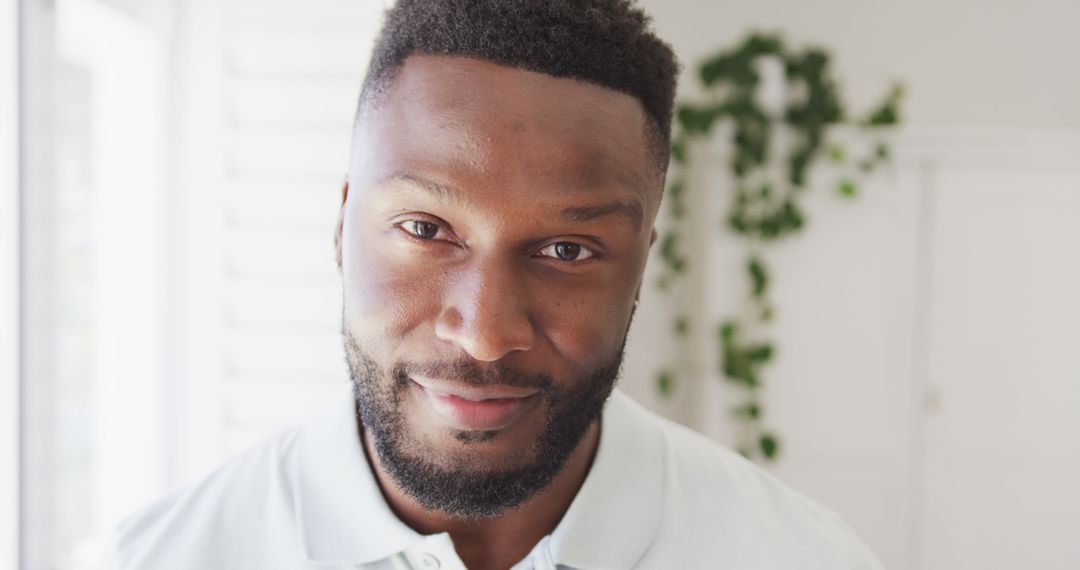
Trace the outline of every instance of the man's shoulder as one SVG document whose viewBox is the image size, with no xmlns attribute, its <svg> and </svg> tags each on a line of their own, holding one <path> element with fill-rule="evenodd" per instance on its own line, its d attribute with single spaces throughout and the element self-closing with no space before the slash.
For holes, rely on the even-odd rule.
<svg viewBox="0 0 1080 570">
<path fill-rule="evenodd" d="M 102 568 L 170 568 L 191 567 L 191 556 L 206 556 L 206 563 L 222 561 L 221 556 L 242 555 L 247 539 L 260 542 L 278 526 L 292 524 L 292 479 L 298 445 L 303 433 L 303 427 L 295 427 L 280 432 L 232 456 L 223 464 L 201 479 L 155 501 L 130 515 L 117 526 Z M 229 544 L 229 549 L 217 547 Z"/>
<path fill-rule="evenodd" d="M 653 424 L 663 438 L 665 471 L 663 523 L 649 558 L 658 554 L 664 557 L 711 553 L 734 567 L 784 567 L 880 569 L 880 564 L 853 530 L 835 513 L 795 490 L 761 467 L 707 436 L 641 408 L 636 414 L 639 421 Z"/>
</svg>

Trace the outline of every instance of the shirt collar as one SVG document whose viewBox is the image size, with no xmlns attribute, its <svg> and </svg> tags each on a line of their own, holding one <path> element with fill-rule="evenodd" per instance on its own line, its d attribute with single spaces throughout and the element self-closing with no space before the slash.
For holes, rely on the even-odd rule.
<svg viewBox="0 0 1080 570">
<path fill-rule="evenodd" d="M 551 556 L 554 563 L 582 570 L 633 567 L 652 543 L 659 530 L 663 509 L 665 474 L 665 445 L 662 434 L 643 408 L 619 390 L 615 390 L 604 409 L 599 446 L 593 464 L 585 481 L 561 522 L 551 536 Z"/>
<path fill-rule="evenodd" d="M 297 513 L 301 542 L 309 562 L 362 564 L 384 559 L 426 539 L 399 520 L 386 502 L 369 465 L 359 438 L 358 421 L 351 391 L 335 409 L 306 426 L 299 442 L 297 473 L 293 500 Z"/>
<path fill-rule="evenodd" d="M 632 567 L 648 548 L 659 530 L 664 490 L 664 441 L 658 429 L 639 405 L 616 389 L 603 412 L 599 446 L 587 478 L 548 542 L 552 562 L 583 570 Z M 309 562 L 362 564 L 381 560 L 406 550 L 427 538 L 405 525 L 389 508 L 370 468 L 360 441 L 355 409 L 351 392 L 341 405 L 304 428 L 299 444 L 293 491 L 301 542 Z"/>
</svg>

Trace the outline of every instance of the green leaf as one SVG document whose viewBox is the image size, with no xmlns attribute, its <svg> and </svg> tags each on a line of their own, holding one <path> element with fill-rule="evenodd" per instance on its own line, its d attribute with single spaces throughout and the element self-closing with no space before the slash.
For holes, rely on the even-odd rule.
<svg viewBox="0 0 1080 570">
<path fill-rule="evenodd" d="M 888 104 L 873 112 L 866 121 L 868 125 L 875 126 L 886 126 L 895 125 L 898 121 L 898 111 L 892 104 Z"/>
<path fill-rule="evenodd" d="M 661 257 L 665 262 L 673 271 L 678 272 L 682 271 L 682 261 L 676 250 L 679 240 L 679 235 L 674 232 L 669 232 L 661 241 L 660 253 Z"/>
<path fill-rule="evenodd" d="M 843 196 L 847 198 L 853 198 L 857 196 L 858 192 L 858 188 L 854 181 L 846 179 L 841 181 L 838 187 L 838 192 Z"/>
<path fill-rule="evenodd" d="M 677 179 L 669 185 L 667 192 L 667 196 L 670 208 L 670 212 L 673 218 L 680 219 L 684 216 L 685 211 L 683 197 L 684 186 L 681 179 Z"/>
<path fill-rule="evenodd" d="M 779 441 L 774 435 L 768 434 L 763 434 L 759 440 L 759 447 L 763 454 L 767 459 L 772 460 L 779 454 Z"/>
<path fill-rule="evenodd" d="M 678 239 L 678 235 L 673 232 L 669 232 L 661 240 L 660 252 L 662 257 L 667 258 L 672 257 Z"/>
<path fill-rule="evenodd" d="M 689 327 L 689 323 L 688 319 L 684 316 L 680 316 L 675 320 L 674 325 L 674 329 L 675 333 L 679 336 L 684 336 L 687 334 Z"/>
<path fill-rule="evenodd" d="M 804 224 L 804 219 L 801 212 L 793 200 L 789 199 L 783 203 L 779 216 L 782 221 L 781 227 L 789 232 L 800 229 Z"/>
<path fill-rule="evenodd" d="M 667 191 L 667 193 L 670 197 L 675 198 L 681 197 L 684 186 L 682 179 L 676 179 L 669 184 Z"/>
<path fill-rule="evenodd" d="M 729 343 L 733 340 L 738 328 L 738 325 L 732 321 L 724 321 L 718 329 L 718 335 L 725 344 Z"/>
<path fill-rule="evenodd" d="M 813 150 L 806 147 L 802 147 L 791 154 L 789 165 L 789 180 L 792 185 L 796 187 L 800 187 L 804 185 L 806 181 L 806 177 L 813 155 Z"/>
<path fill-rule="evenodd" d="M 739 152 L 740 149 L 737 149 L 732 163 L 732 168 L 736 178 L 741 179 L 747 175 L 751 168 L 751 164 L 749 159 L 744 152 Z"/>
<path fill-rule="evenodd" d="M 689 105 L 682 105 L 677 109 L 676 117 L 680 125 L 685 133 L 690 136 L 707 134 L 710 131 L 714 122 L 726 113 L 727 109 L 723 104 L 701 107 L 696 107 Z"/>
<path fill-rule="evenodd" d="M 679 123 L 686 132 L 690 135 L 705 133 L 708 129 L 708 122 L 705 114 L 698 109 L 688 105 L 683 105 L 677 110 L 676 117 Z"/>
<path fill-rule="evenodd" d="M 699 70 L 699 74 L 703 83 L 708 86 L 729 75 L 732 64 L 730 54 L 722 52 L 703 62 Z"/>
<path fill-rule="evenodd" d="M 893 85 L 889 93 L 879 107 L 872 111 L 863 122 L 865 125 L 873 127 L 883 127 L 897 125 L 900 121 L 900 114 L 899 105 L 905 94 L 905 87 L 898 83 Z"/>
<path fill-rule="evenodd" d="M 846 151 L 844 147 L 838 144 L 829 146 L 828 153 L 830 161 L 836 164 L 842 164 L 846 159 Z"/>
<path fill-rule="evenodd" d="M 752 293 L 754 297 L 759 298 L 765 293 L 768 285 L 768 276 L 765 268 L 761 261 L 756 257 L 752 257 L 748 263 L 747 269 L 752 281 Z"/>
<path fill-rule="evenodd" d="M 760 344 L 748 349 L 747 354 L 751 361 L 757 363 L 764 363 L 770 361 L 773 356 L 773 346 L 769 344 Z"/>
<path fill-rule="evenodd" d="M 761 413 L 760 407 L 755 403 L 750 403 L 734 408 L 732 411 L 735 416 L 750 419 L 757 419 L 760 417 Z"/>
<path fill-rule="evenodd" d="M 774 213 L 773 215 L 767 216 L 758 221 L 757 228 L 759 234 L 762 239 L 771 240 L 779 236 L 780 232 L 780 228 L 779 217 Z"/>
<path fill-rule="evenodd" d="M 687 160 L 686 153 L 686 141 L 681 137 L 673 141 L 671 148 L 671 155 L 677 164 L 685 164 Z"/>
<path fill-rule="evenodd" d="M 746 388 L 756 388 L 760 386 L 760 382 L 757 374 L 754 369 L 754 365 L 747 356 L 745 352 L 734 350 L 726 350 L 723 355 L 723 363 L 721 368 L 724 375 L 729 381 L 743 386 Z"/>
<path fill-rule="evenodd" d="M 727 221 L 730 229 L 736 233 L 741 234 L 746 234 L 749 229 L 743 208 L 737 208 L 730 214 Z"/>
<path fill-rule="evenodd" d="M 829 55 L 823 50 L 819 48 L 809 48 L 804 52 L 803 61 L 803 66 L 807 76 L 818 77 L 824 76 L 830 59 Z"/>
<path fill-rule="evenodd" d="M 766 55 L 776 55 L 783 52 L 783 44 L 781 38 L 775 34 L 756 32 L 752 32 L 744 41 L 742 45 L 737 51 L 741 55 L 748 58 L 754 58 Z"/>
<path fill-rule="evenodd" d="M 673 390 L 673 379 L 671 373 L 664 371 L 659 373 L 656 381 L 659 394 L 663 397 L 670 397 Z"/>
</svg>

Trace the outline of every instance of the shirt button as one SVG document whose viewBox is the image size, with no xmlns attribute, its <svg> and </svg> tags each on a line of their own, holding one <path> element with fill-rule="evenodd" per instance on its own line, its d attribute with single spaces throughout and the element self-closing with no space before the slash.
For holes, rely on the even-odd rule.
<svg viewBox="0 0 1080 570">
<path fill-rule="evenodd" d="M 422 565 L 424 568 L 434 570 L 440 568 L 441 564 L 437 557 L 430 553 L 425 553 L 422 558 Z"/>
</svg>

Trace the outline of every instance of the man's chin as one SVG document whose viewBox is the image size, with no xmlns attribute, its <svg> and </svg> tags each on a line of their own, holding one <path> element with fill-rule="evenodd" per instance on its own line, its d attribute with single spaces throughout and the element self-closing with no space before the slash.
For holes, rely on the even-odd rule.
<svg viewBox="0 0 1080 570">
<path fill-rule="evenodd" d="M 422 436 L 398 439 L 398 444 L 406 447 L 401 453 L 418 461 L 422 461 L 444 470 L 477 474 L 496 473 L 521 469 L 536 461 L 536 452 L 539 435 L 528 430 L 516 430 L 514 426 L 496 430 L 459 430 L 442 426 L 424 431 Z M 409 440 L 417 445 L 408 445 Z"/>
<path fill-rule="evenodd" d="M 561 464 L 545 461 L 523 462 L 520 452 L 510 451 L 517 457 L 509 458 L 504 450 L 494 449 L 488 442 L 451 450 L 441 447 L 440 452 L 416 456 L 391 448 L 376 446 L 381 464 L 399 488 L 414 500 L 426 508 L 464 519 L 490 518 L 500 516 L 523 503 L 548 486 L 561 468 Z"/>
</svg>

